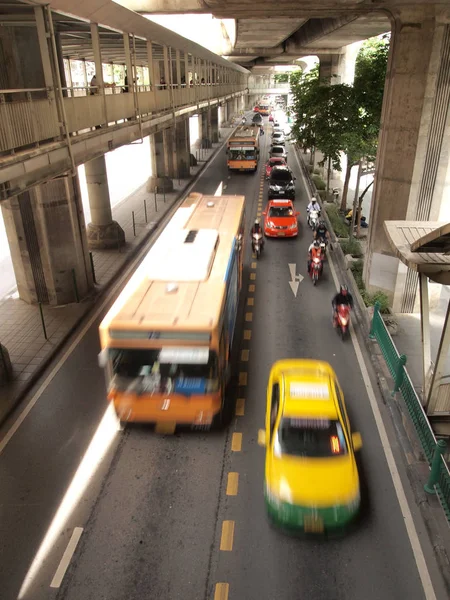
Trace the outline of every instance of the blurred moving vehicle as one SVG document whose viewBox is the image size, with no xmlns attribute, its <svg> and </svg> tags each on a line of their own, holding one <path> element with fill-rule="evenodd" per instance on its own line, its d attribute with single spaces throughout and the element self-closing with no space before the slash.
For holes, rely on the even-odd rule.
<svg viewBox="0 0 450 600">
<path fill-rule="evenodd" d="M 275 158 L 270 158 L 267 162 L 265 166 L 265 171 L 266 179 L 269 179 L 271 172 L 273 167 L 278 166 L 286 166 L 287 164 L 284 158 L 278 157 L 273 157 Z"/>
<path fill-rule="evenodd" d="M 298 235 L 298 223 L 297 218 L 300 213 L 295 210 L 291 200 L 286 200 L 279 199 L 269 201 L 266 208 L 263 212 L 264 220 L 264 234 L 268 237 L 294 237 Z"/>
<path fill-rule="evenodd" d="M 362 446 L 361 434 L 351 430 L 342 392 L 335 373 L 330 365 L 323 361 L 303 359 L 287 359 L 275 362 L 270 372 L 267 390 L 267 401 L 265 429 L 258 432 L 258 443 L 266 447 L 264 494 L 269 518 L 273 523 L 283 527 L 302 530 L 307 533 L 321 534 L 330 531 L 344 529 L 358 515 L 360 504 L 360 484 L 355 454 Z"/>
<path fill-rule="evenodd" d="M 295 197 L 295 181 L 296 179 L 287 165 L 285 166 L 274 166 L 271 172 L 268 185 L 268 199 L 277 198 L 288 198 L 294 201 Z"/>
<path fill-rule="evenodd" d="M 108 395 L 121 422 L 146 422 L 159 424 L 174 431 L 176 424 L 185 424 L 208 429 L 213 423 L 219 425 L 229 412 L 230 401 L 225 392 L 230 375 L 230 360 L 243 276 L 243 259 L 245 248 L 245 196 L 205 196 L 193 192 L 179 207 L 100 324 L 101 351 L 98 361 L 106 372 Z"/>
</svg>

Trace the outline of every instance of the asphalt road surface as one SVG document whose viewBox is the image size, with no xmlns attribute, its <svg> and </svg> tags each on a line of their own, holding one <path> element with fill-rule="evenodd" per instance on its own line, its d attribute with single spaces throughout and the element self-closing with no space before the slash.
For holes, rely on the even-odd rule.
<svg viewBox="0 0 450 600">
<path fill-rule="evenodd" d="M 132 426 L 119 433 L 109 428 L 109 446 L 97 433 L 95 457 L 104 446 L 104 455 L 98 467 L 90 454 L 84 461 L 81 477 L 79 466 L 107 408 L 103 374 L 97 366 L 99 314 L 73 349 L 0 455 L 0 495 L 1 599 L 63 600 L 270 600 L 414 600 L 446 597 L 424 528 L 413 501 L 395 441 L 391 442 L 417 531 L 419 550 L 413 551 L 367 392 L 368 381 L 361 371 L 352 341 L 342 342 L 331 326 L 331 301 L 335 288 L 329 263 L 316 289 L 306 275 L 306 252 L 312 237 L 305 218 L 308 199 L 293 148 L 289 148 L 288 161 L 297 178 L 297 207 L 301 214 L 298 240 L 267 240 L 265 251 L 256 265 L 248 247 L 238 335 L 232 394 L 238 401 L 238 414 L 224 431 L 205 433 L 181 431 L 172 436 L 160 436 L 147 426 Z M 329 361 L 336 371 L 344 391 L 353 429 L 361 432 L 364 446 L 360 456 L 364 504 L 360 522 L 347 537 L 323 541 L 300 539 L 274 530 L 267 521 L 263 497 L 264 450 L 257 445 L 257 431 L 264 423 L 266 385 L 271 364 L 279 358 L 310 357 Z M 260 170 L 257 174 L 228 174 L 224 149 L 195 185 L 194 190 L 212 195 L 223 181 L 225 194 L 246 194 L 248 227 L 256 216 L 260 197 L 266 203 L 266 189 L 261 192 L 262 172 L 268 149 L 270 128 L 266 126 Z M 80 536 L 74 554 L 67 553 L 68 567 L 61 582 L 55 574 L 74 532 Z M 296 298 L 289 284 L 291 263 L 296 264 L 296 274 L 303 275 Z M 429 571 L 436 596 L 422 587 Z M 422 547 L 428 568 L 419 567 Z M 385 421 L 389 439 L 395 439 L 389 422 Z"/>
</svg>

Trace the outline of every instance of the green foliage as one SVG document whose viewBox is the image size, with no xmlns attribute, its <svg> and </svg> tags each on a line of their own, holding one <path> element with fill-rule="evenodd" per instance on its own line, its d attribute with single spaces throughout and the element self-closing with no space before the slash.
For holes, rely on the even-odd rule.
<svg viewBox="0 0 450 600">
<path fill-rule="evenodd" d="M 318 65 L 308 73 L 299 72 L 291 74 L 290 81 L 293 100 L 291 115 L 295 117 L 291 136 L 303 147 L 320 149 L 324 157 L 324 162 L 331 158 L 334 170 L 341 170 L 340 152 L 346 153 L 350 164 L 355 166 L 363 157 L 371 161 L 375 157 L 379 130 L 385 76 L 389 46 L 389 36 L 367 40 L 362 47 L 357 58 L 354 86 L 343 84 L 330 85 L 329 82 L 320 81 Z"/>
<path fill-rule="evenodd" d="M 363 279 L 363 270 L 364 264 L 363 260 L 359 260 L 352 263 L 350 267 L 359 291 L 366 306 L 374 306 L 377 301 L 380 305 L 380 313 L 389 313 L 389 301 L 387 295 L 380 291 L 376 292 L 372 295 L 367 292 Z"/>
<path fill-rule="evenodd" d="M 324 190 L 326 189 L 326 185 L 325 183 L 320 176 L 316 175 L 313 175 L 312 178 L 317 190 Z"/>
<path fill-rule="evenodd" d="M 361 245 L 358 240 L 354 239 L 350 240 L 342 241 L 340 243 L 344 254 L 349 254 L 356 257 L 362 256 L 362 250 Z"/>
<path fill-rule="evenodd" d="M 321 173 L 319 169 L 318 168 L 314 168 L 313 171 L 313 173 L 317 175 L 321 175 Z"/>
<path fill-rule="evenodd" d="M 332 226 L 333 230 L 337 237 L 348 237 L 349 233 L 349 229 L 348 225 L 344 222 L 340 216 L 336 206 L 334 204 L 330 204 L 325 207 L 327 214 Z"/>
<path fill-rule="evenodd" d="M 289 80 L 289 73 L 285 72 L 287 73 L 281 73 L 275 74 L 274 79 L 276 83 L 287 83 Z"/>
</svg>

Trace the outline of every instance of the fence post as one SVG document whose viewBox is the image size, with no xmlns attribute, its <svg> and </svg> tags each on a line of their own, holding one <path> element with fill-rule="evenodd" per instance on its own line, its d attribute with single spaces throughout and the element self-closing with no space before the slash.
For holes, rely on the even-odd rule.
<svg viewBox="0 0 450 600">
<path fill-rule="evenodd" d="M 394 396 L 395 393 L 399 391 L 401 385 L 402 385 L 404 377 L 404 367 L 407 361 L 407 357 L 402 354 L 399 358 L 395 376 L 394 388 L 390 396 Z"/>
<path fill-rule="evenodd" d="M 166 201 L 165 188 L 166 182 L 164 179 L 163 188 L 163 200 L 165 204 Z"/>
<path fill-rule="evenodd" d="M 89 252 L 91 268 L 92 272 L 93 280 L 94 284 L 97 284 L 97 280 L 96 280 L 94 263 L 93 258 L 93 254 L 91 251 Z"/>
<path fill-rule="evenodd" d="M 155 210 L 156 213 L 158 211 L 157 204 L 157 188 L 155 185 L 154 194 Z"/>
<path fill-rule="evenodd" d="M 44 316 L 41 302 L 39 302 L 39 307 L 41 320 L 44 336 L 47 341 L 48 339 L 48 338 L 46 330 Z"/>
<path fill-rule="evenodd" d="M 76 275 L 76 274 L 74 267 L 71 271 L 72 273 L 73 285 L 75 294 L 76 302 L 79 303 L 79 295 L 77 286 Z"/>
<path fill-rule="evenodd" d="M 132 212 L 132 217 L 133 229 L 134 237 L 136 237 L 135 220 L 135 215 L 133 210 Z"/>
<path fill-rule="evenodd" d="M 148 223 L 147 212 L 146 201 L 145 197 L 143 201 L 144 203 L 144 208 L 145 218 L 145 222 Z"/>
<path fill-rule="evenodd" d="M 371 339 L 375 339 L 375 331 L 376 327 L 375 320 L 377 317 L 379 312 L 380 306 L 380 302 L 376 301 L 374 306 L 374 310 L 373 315 L 369 337 Z"/>
<path fill-rule="evenodd" d="M 439 479 L 440 463 L 442 454 L 446 451 L 446 442 L 442 439 L 437 441 L 434 453 L 429 477 L 427 482 L 424 486 L 425 491 L 430 494 L 436 494 L 435 486 Z"/>
</svg>

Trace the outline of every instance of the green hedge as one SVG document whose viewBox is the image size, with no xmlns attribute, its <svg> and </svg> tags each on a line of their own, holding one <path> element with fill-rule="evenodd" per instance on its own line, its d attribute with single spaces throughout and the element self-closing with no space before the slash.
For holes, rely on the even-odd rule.
<svg viewBox="0 0 450 600">
<path fill-rule="evenodd" d="M 387 295 L 380 291 L 370 294 L 367 291 L 363 279 L 363 260 L 359 260 L 352 263 L 350 267 L 362 298 L 366 306 L 373 306 L 378 301 L 380 305 L 380 313 L 389 313 L 389 301 Z"/>
<path fill-rule="evenodd" d="M 349 233 L 349 228 L 347 224 L 342 220 L 340 216 L 337 208 L 334 204 L 330 204 L 325 207 L 328 216 L 331 223 L 333 229 L 337 237 L 348 237 Z"/>
<path fill-rule="evenodd" d="M 361 245 L 358 240 L 355 239 L 351 240 L 346 240 L 340 242 L 342 249 L 345 255 L 349 254 L 355 257 L 359 257 L 363 256 Z"/>
<path fill-rule="evenodd" d="M 312 179 L 318 191 L 319 190 L 324 190 L 326 189 L 326 185 L 325 183 L 319 175 L 314 175 L 313 174 Z"/>
<path fill-rule="evenodd" d="M 320 177 L 321 173 L 320 170 L 318 168 L 314 168 L 313 171 L 313 172 L 315 175 L 319 175 Z"/>
</svg>

